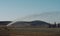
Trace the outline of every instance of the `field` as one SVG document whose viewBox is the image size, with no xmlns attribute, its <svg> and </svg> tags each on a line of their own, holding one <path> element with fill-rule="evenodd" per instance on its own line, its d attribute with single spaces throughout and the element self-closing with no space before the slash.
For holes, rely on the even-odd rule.
<svg viewBox="0 0 60 36">
<path fill-rule="evenodd" d="M 11 28 L 5 29 L 7 28 L 3 29 L 5 28 L 0 28 L 0 36 L 60 36 L 60 28 Z"/>
<path fill-rule="evenodd" d="M 10 32 L 9 30 L 10 36 L 60 36 L 60 28 L 10 28 Z"/>
</svg>

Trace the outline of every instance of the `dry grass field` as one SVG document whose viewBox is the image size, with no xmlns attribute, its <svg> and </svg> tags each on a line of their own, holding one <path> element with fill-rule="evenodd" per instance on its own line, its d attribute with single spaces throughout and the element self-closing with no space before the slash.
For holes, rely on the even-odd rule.
<svg viewBox="0 0 60 36">
<path fill-rule="evenodd" d="M 0 36 L 60 36 L 60 28 L 8 28 L 8 29 L 0 28 Z M 8 30 L 9 29 L 9 30 Z"/>
<path fill-rule="evenodd" d="M 9 30 L 10 36 L 60 36 L 60 28 L 9 28 L 11 29 L 10 32 Z"/>
</svg>

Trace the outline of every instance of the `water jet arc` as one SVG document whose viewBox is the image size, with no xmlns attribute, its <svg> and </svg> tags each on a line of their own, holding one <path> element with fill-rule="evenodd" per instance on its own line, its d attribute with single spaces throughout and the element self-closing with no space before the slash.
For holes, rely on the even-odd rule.
<svg viewBox="0 0 60 36">
<path fill-rule="evenodd" d="M 60 22 L 60 18 L 59 14 L 60 16 L 60 12 L 52 12 L 48 13 L 36 14 L 24 17 L 23 17 L 19 19 L 14 20 L 13 22 L 8 24 L 7 26 L 9 26 L 16 22 L 17 21 L 21 21 L 29 20 L 33 19 L 31 20 L 36 20 L 36 17 L 39 21 L 40 20 L 52 23 L 56 22 Z"/>
</svg>

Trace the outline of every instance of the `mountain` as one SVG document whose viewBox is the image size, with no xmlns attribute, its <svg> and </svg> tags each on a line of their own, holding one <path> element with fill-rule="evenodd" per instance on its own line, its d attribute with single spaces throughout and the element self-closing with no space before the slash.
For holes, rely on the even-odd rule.
<svg viewBox="0 0 60 36">
<path fill-rule="evenodd" d="M 11 26 L 16 27 L 49 27 L 50 23 L 44 22 L 45 21 L 36 20 L 34 21 L 29 21 L 31 22 L 23 21 L 18 21 L 12 24 Z"/>
<path fill-rule="evenodd" d="M 38 20 L 34 20 L 36 21 L 28 21 L 30 22 L 26 21 L 17 21 L 10 26 L 8 27 L 49 27 L 50 23 L 49 23 L 42 21 Z M 12 22 L 13 21 L 0 21 L 0 25 L 6 25 Z"/>
<path fill-rule="evenodd" d="M 30 22 L 33 23 L 30 25 L 36 26 L 47 25 L 49 25 L 49 23 L 42 21 L 37 20 L 35 21 Z"/>
</svg>

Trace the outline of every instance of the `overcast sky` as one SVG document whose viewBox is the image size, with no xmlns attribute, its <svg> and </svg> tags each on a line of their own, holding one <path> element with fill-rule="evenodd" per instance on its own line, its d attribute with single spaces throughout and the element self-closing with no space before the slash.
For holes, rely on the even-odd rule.
<svg viewBox="0 0 60 36">
<path fill-rule="evenodd" d="M 0 21 L 10 21 L 15 19 L 16 18 L 23 17 L 29 15 L 27 16 L 34 14 L 39 14 L 47 12 L 51 13 L 49 12 L 55 12 L 56 11 L 60 12 L 60 0 L 0 0 Z"/>
</svg>

